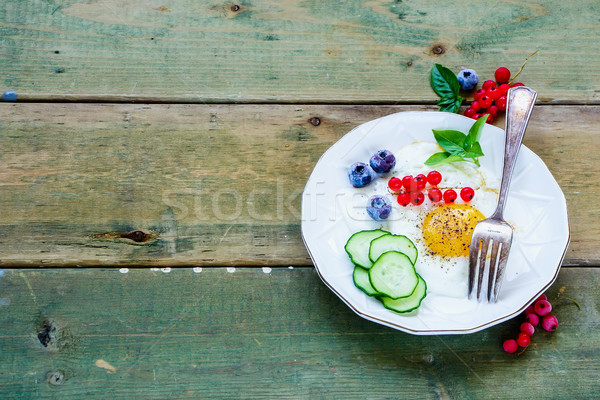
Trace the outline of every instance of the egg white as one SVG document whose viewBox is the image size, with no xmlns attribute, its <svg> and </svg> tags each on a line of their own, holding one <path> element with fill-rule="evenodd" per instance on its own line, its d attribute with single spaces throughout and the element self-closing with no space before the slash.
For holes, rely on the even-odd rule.
<svg viewBox="0 0 600 400">
<path fill-rule="evenodd" d="M 338 194 L 338 200 L 345 211 L 347 224 L 352 231 L 380 228 L 395 234 L 405 235 L 415 243 L 419 253 L 415 267 L 427 284 L 429 292 L 451 297 L 461 298 L 467 296 L 468 257 L 445 257 L 431 253 L 424 242 L 422 232 L 422 226 L 425 216 L 436 206 L 425 195 L 425 201 L 420 205 L 400 206 L 387 187 L 388 180 L 394 176 L 400 178 L 409 175 L 426 174 L 434 169 L 442 174 L 442 182 L 437 186 L 443 191 L 448 188 L 454 188 L 459 193 L 461 188 L 468 186 L 475 190 L 475 197 L 468 203 L 488 218 L 495 210 L 500 182 L 500 178 L 491 171 L 483 167 L 479 167 L 469 162 L 457 162 L 430 167 L 423 164 L 432 154 L 443 151 L 436 142 L 415 142 L 393 151 L 396 158 L 396 166 L 392 171 L 376 179 L 368 187 L 357 189 L 351 188 Z M 369 198 L 375 194 L 389 196 L 393 208 L 390 217 L 384 221 L 373 221 L 366 212 L 366 205 Z M 460 204 L 464 203 L 459 197 L 455 203 Z"/>
</svg>

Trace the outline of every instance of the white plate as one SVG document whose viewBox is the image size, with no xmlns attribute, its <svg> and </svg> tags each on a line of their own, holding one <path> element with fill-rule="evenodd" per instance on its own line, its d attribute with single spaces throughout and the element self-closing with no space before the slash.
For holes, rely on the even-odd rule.
<svg viewBox="0 0 600 400">
<path fill-rule="evenodd" d="M 467 132 L 474 120 L 456 114 L 440 112 L 402 112 L 365 123 L 348 133 L 323 154 L 314 169 L 303 192 L 301 225 L 303 239 L 319 275 L 325 284 L 359 315 L 369 320 L 406 332 L 419 335 L 473 333 L 516 316 L 551 285 L 557 276 L 570 239 L 570 234 L 566 203 L 563 193 L 542 160 L 525 146 L 521 148 L 515 169 L 506 206 L 505 217 L 509 222 L 516 221 L 514 238 L 498 303 L 479 302 L 463 298 L 455 298 L 429 293 L 416 314 L 402 315 L 385 309 L 379 301 L 369 297 L 354 286 L 352 276 L 353 266 L 344 250 L 345 241 L 356 231 L 356 224 L 347 222 L 348 217 L 337 204 L 340 193 L 348 190 L 347 170 L 351 164 L 358 161 L 367 162 L 373 153 L 384 148 L 393 150 L 416 141 L 435 141 L 431 129 L 454 129 Z M 481 164 L 501 176 L 504 147 L 504 130 L 486 124 L 480 140 L 485 156 L 480 159 Z M 363 229 L 375 229 L 381 225 L 375 221 L 364 221 Z"/>
</svg>

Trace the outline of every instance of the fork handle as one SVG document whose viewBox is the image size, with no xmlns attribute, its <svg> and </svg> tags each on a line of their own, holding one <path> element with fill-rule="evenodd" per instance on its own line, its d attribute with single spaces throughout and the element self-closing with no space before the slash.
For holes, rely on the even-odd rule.
<svg viewBox="0 0 600 400">
<path fill-rule="evenodd" d="M 507 96 L 507 102 L 505 126 L 506 136 L 503 171 L 497 207 L 492 217 L 503 219 L 503 212 L 513 171 L 526 128 L 537 96 L 535 91 L 527 87 L 520 86 L 509 89 Z"/>
</svg>

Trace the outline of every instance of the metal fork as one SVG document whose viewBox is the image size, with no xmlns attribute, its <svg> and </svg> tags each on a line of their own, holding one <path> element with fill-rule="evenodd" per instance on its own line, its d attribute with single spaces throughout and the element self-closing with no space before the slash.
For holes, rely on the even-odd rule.
<svg viewBox="0 0 600 400">
<path fill-rule="evenodd" d="M 471 300 L 475 286 L 475 280 L 477 280 L 476 292 L 478 301 L 481 301 L 481 294 L 484 277 L 487 271 L 487 300 L 496 302 L 504 274 L 513 236 L 513 229 L 503 218 L 503 213 L 513 171 L 525 131 L 537 96 L 536 92 L 529 88 L 522 86 L 512 88 L 508 91 L 505 128 L 506 135 L 503 172 L 497 207 L 492 216 L 478 223 L 474 230 L 470 246 L 468 292 Z M 488 251 L 490 254 L 488 263 Z"/>
</svg>

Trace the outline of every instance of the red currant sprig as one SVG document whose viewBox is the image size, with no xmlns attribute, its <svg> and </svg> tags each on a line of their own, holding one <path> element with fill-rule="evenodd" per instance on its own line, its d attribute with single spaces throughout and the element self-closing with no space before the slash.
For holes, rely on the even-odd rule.
<svg viewBox="0 0 600 400">
<path fill-rule="evenodd" d="M 425 193 L 432 203 L 436 203 L 442 201 L 449 204 L 454 202 L 459 197 L 454 189 L 448 189 L 443 192 L 436 186 L 442 182 L 442 176 L 440 172 L 433 170 L 426 175 L 420 174 L 415 176 L 409 175 L 405 176 L 401 179 L 397 177 L 390 178 L 388 182 L 388 187 L 392 194 L 397 195 L 397 203 L 403 206 L 408 206 L 409 204 L 420 205 L 425 201 Z M 475 194 L 473 189 L 469 187 L 464 187 L 460 192 L 461 199 L 466 203 L 472 200 Z M 431 186 L 426 191 L 427 185 Z"/>
<path fill-rule="evenodd" d="M 498 115 L 506 110 L 506 96 L 509 89 L 516 86 L 524 86 L 519 82 L 510 84 L 511 74 L 508 68 L 504 67 L 500 67 L 494 72 L 495 80 L 487 80 L 483 83 L 481 88 L 474 93 L 474 100 L 468 108 L 464 111 L 464 115 L 470 118 L 477 119 L 486 114 L 490 115 L 489 116 L 486 123 L 492 123 Z"/>
<path fill-rule="evenodd" d="M 526 317 L 524 322 L 520 325 L 520 331 L 516 339 L 508 339 L 503 342 L 503 348 L 506 353 L 515 353 L 521 348 L 519 355 L 523 353 L 527 347 L 531 342 L 531 337 L 535 334 L 535 329 L 541 322 L 541 326 L 545 331 L 552 332 L 556 330 L 558 326 L 558 320 L 556 316 L 551 313 L 553 307 L 544 293 L 535 300 L 535 302 L 526 308 L 524 313 Z M 580 309 L 580 305 L 574 300 L 566 297 L 560 297 L 556 300 L 563 298 L 572 301 Z"/>
</svg>

